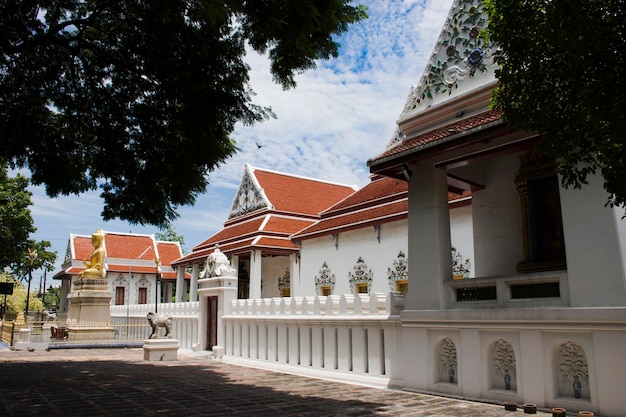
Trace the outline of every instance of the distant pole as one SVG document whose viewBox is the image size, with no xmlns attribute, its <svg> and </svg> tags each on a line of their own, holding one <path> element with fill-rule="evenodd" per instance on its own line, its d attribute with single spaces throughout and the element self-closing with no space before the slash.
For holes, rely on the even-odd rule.
<svg viewBox="0 0 626 417">
<path fill-rule="evenodd" d="M 158 313 L 158 302 L 159 290 L 158 292 L 159 286 L 160 265 L 160 259 L 158 258 L 156 259 L 155 260 L 156 267 L 155 282 L 155 314 Z"/>
<path fill-rule="evenodd" d="M 28 249 L 29 263 L 29 276 L 27 290 L 26 298 L 25 317 L 26 317 L 29 309 L 30 287 L 31 289 L 32 273 L 33 262 L 37 257 L 37 251 L 35 250 Z"/>
</svg>

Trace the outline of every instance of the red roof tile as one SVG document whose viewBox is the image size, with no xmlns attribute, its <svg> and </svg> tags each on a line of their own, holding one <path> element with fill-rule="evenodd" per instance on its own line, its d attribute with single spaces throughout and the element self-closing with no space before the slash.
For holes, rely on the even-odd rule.
<svg viewBox="0 0 626 417">
<path fill-rule="evenodd" d="M 349 211 L 339 215 L 325 218 L 313 225 L 292 236 L 292 240 L 296 241 L 326 235 L 340 231 L 344 231 L 376 224 L 380 224 L 403 219 L 407 217 L 408 209 L 408 199 L 405 197 L 398 201 L 375 206 L 367 209 L 356 211 Z"/>
<path fill-rule="evenodd" d="M 83 236 L 75 236 L 73 240 L 74 249 L 74 253 L 75 259 L 80 260 L 89 260 L 91 253 L 95 250 L 91 242 L 91 238 Z"/>
<path fill-rule="evenodd" d="M 106 253 L 108 258 L 138 259 L 147 260 L 153 260 L 157 258 L 154 248 L 154 241 L 150 236 L 142 235 L 121 234 L 106 232 L 105 235 L 105 241 Z"/>
<path fill-rule="evenodd" d="M 216 243 L 227 241 L 231 239 L 246 236 L 258 231 L 265 217 L 259 217 L 247 221 L 231 223 L 223 229 L 206 240 L 197 245 L 193 248 L 193 252 L 209 248 L 213 249 Z"/>
<path fill-rule="evenodd" d="M 271 216 L 263 228 L 263 232 L 272 232 L 284 234 L 289 235 L 303 229 L 308 226 L 314 223 L 314 220 L 309 220 L 289 218 L 277 216 Z"/>
<path fill-rule="evenodd" d="M 157 244 L 157 248 L 161 265 L 165 266 L 169 266 L 173 260 L 177 259 L 181 256 L 181 252 L 180 248 L 176 243 L 159 241 Z"/>
<path fill-rule="evenodd" d="M 276 211 L 290 213 L 298 213 L 315 216 L 333 204 L 353 193 L 355 189 L 348 186 L 293 176 L 285 174 L 255 169 L 254 174 L 264 191 L 266 195 Z"/>
<path fill-rule="evenodd" d="M 400 142 L 395 146 L 388 149 L 381 154 L 367 161 L 369 166 L 376 164 L 380 161 L 386 160 L 398 155 L 411 151 L 412 152 L 438 141 L 445 141 L 452 137 L 494 122 L 500 121 L 502 117 L 502 112 L 497 110 L 487 110 L 475 115 L 462 119 L 454 121 L 442 127 L 428 131 L 413 137 L 411 137 Z"/>
</svg>

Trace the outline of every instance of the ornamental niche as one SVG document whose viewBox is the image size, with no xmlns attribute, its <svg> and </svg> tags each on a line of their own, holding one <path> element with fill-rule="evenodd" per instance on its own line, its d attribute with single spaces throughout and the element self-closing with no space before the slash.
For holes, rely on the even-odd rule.
<svg viewBox="0 0 626 417">
<path fill-rule="evenodd" d="M 331 271 L 326 262 L 324 262 L 319 272 L 319 274 L 315 276 L 315 283 L 316 293 L 320 295 L 322 288 L 329 288 L 331 295 L 334 289 L 335 283 L 335 275 Z"/>
<path fill-rule="evenodd" d="M 368 294 L 371 289 L 371 285 L 373 278 L 373 273 L 371 269 L 368 269 L 366 264 L 360 256 L 353 268 L 354 273 L 350 272 L 348 273 L 350 286 L 352 292 L 354 293 L 356 288 L 360 284 L 367 284 Z"/>
<path fill-rule="evenodd" d="M 397 257 L 393 262 L 393 268 L 387 268 L 387 273 L 390 291 L 396 291 L 396 281 L 403 281 L 408 279 L 408 260 L 405 255 L 401 250 Z"/>
</svg>

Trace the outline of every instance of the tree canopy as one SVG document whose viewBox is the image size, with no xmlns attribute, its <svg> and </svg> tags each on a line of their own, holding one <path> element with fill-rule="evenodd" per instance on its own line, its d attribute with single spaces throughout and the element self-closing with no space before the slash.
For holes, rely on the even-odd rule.
<svg viewBox="0 0 626 417">
<path fill-rule="evenodd" d="M 295 74 L 315 68 L 315 60 L 337 57 L 339 46 L 333 37 L 347 30 L 349 25 L 367 18 L 364 6 L 350 6 L 351 0 L 220 1 L 212 0 L 165 1 L 53 0 L 43 2 L 31 0 L 0 1 L 0 160 L 30 170 L 33 184 L 44 184 L 49 196 L 73 194 L 100 189 L 104 204 L 103 219 L 121 218 L 132 223 L 164 225 L 177 216 L 177 206 L 192 204 L 208 184 L 208 173 L 238 150 L 231 136 L 236 123 L 251 124 L 273 117 L 271 109 L 253 104 L 245 56 L 248 45 L 256 51 L 268 54 L 274 80 L 285 88 L 295 87 Z"/>
<path fill-rule="evenodd" d="M 32 203 L 31 194 L 27 189 L 29 183 L 28 179 L 19 173 L 14 177 L 9 177 L 6 165 L 0 165 L 0 268 L 3 272 L 6 267 L 20 279 L 26 278 L 30 267 L 34 270 L 41 269 L 52 271 L 56 258 L 56 253 L 48 251 L 51 246 L 50 241 L 36 241 L 29 236 L 36 231 L 29 207 Z M 36 258 L 31 261 L 28 250 L 37 252 Z"/>
<path fill-rule="evenodd" d="M 540 150 L 556 159 L 558 171 L 565 186 L 580 187 L 591 173 L 600 172 L 604 179 L 604 185 L 609 194 L 608 203 L 618 205 L 624 204 L 626 197 L 626 122 L 624 114 L 626 103 L 626 79 L 624 75 L 626 44 L 626 0 L 545 0 L 527 1 L 505 0 L 486 0 L 487 10 L 490 16 L 488 31 L 501 48 L 496 57 L 502 69 L 497 73 L 499 86 L 494 97 L 494 106 L 504 111 L 504 120 L 514 127 L 543 134 Z"/>
</svg>

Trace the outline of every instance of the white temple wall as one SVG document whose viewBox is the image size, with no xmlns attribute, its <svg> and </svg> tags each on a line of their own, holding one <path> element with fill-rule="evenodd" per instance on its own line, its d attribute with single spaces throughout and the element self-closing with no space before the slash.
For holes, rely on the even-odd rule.
<svg viewBox="0 0 626 417">
<path fill-rule="evenodd" d="M 334 238 L 330 236 L 304 240 L 301 247 L 301 283 L 302 293 L 298 296 L 310 296 L 317 295 L 315 285 L 315 277 L 320 275 L 320 270 L 325 262 L 335 277 L 335 284 L 332 294 L 352 294 L 349 281 L 349 273 L 354 273 L 354 267 L 360 257 L 371 272 L 373 276 L 370 292 L 386 292 L 390 291 L 387 275 L 387 268 L 392 268 L 394 260 L 396 260 L 400 251 L 407 255 L 407 233 L 406 220 L 382 224 L 379 232 L 372 226 L 339 234 L 336 248 Z M 380 244 L 378 240 L 378 233 L 380 233 Z"/>
<path fill-rule="evenodd" d="M 519 170 L 521 153 L 518 153 L 487 161 L 483 165 L 485 176 L 485 189 L 473 193 L 472 202 L 475 272 L 476 277 L 512 275 L 518 274 L 515 267 L 523 257 L 523 245 L 521 229 L 519 196 L 514 182 Z"/>
<path fill-rule="evenodd" d="M 271 257 L 263 257 L 262 266 L 262 298 L 273 297 L 281 297 L 280 291 L 278 286 L 279 278 L 285 275 L 285 274 L 289 269 L 289 256 L 275 256 Z"/>
<path fill-rule="evenodd" d="M 450 223 L 451 245 L 453 247 L 462 255 L 463 260 L 468 259 L 470 260 L 470 270 L 469 277 L 475 277 L 474 256 L 473 227 L 472 222 L 472 204 L 450 210 Z"/>
<path fill-rule="evenodd" d="M 382 224 L 379 232 L 372 226 L 338 234 L 337 248 L 334 239 L 331 235 L 302 241 L 301 252 L 301 293 L 297 296 L 306 296 L 317 295 L 315 285 L 315 277 L 320 275 L 320 270 L 325 262 L 336 279 L 333 294 L 347 294 L 352 293 L 349 282 L 349 273 L 354 273 L 354 267 L 360 256 L 374 275 L 370 292 L 381 292 L 396 291 L 390 285 L 388 278 L 388 269 L 393 267 L 393 263 L 401 252 L 408 258 L 408 232 L 407 219 Z M 469 259 L 471 265 L 470 276 L 474 276 L 474 248 L 472 218 L 472 206 L 468 205 L 450 210 L 451 244 L 463 255 L 463 259 Z"/>
</svg>

